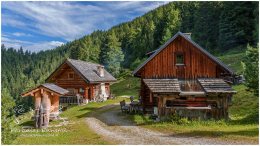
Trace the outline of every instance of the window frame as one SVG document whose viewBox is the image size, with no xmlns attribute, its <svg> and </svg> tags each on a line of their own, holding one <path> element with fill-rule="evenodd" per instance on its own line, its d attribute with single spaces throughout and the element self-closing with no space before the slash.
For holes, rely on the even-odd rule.
<svg viewBox="0 0 260 146">
<path fill-rule="evenodd" d="M 74 79 L 74 74 L 75 73 L 72 72 L 68 73 L 68 79 L 72 79 L 70 80 Z M 72 74 L 72 78 L 71 76 Z"/>
<path fill-rule="evenodd" d="M 175 55 L 175 61 L 174 59 L 175 63 L 175 66 L 185 66 L 185 53 L 181 52 L 176 52 Z M 177 60 L 178 55 L 179 56 L 182 55 L 183 59 L 183 63 L 178 63 Z"/>
</svg>

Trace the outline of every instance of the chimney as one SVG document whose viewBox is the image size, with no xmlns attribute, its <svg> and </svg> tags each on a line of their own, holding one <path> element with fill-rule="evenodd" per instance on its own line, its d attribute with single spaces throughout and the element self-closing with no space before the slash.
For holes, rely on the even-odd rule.
<svg viewBox="0 0 260 146">
<path fill-rule="evenodd" d="M 191 39 L 191 34 L 193 33 L 183 33 L 184 35 L 190 39 Z"/>
<path fill-rule="evenodd" d="M 97 65 L 97 70 L 98 74 L 100 77 L 104 77 L 104 66 L 100 65 L 98 67 Z"/>
</svg>

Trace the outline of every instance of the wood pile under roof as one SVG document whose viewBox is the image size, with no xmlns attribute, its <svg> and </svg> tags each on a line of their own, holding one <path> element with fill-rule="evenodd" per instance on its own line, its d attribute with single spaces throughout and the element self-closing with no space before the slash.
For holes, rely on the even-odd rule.
<svg viewBox="0 0 260 146">
<path fill-rule="evenodd" d="M 143 79 L 144 82 L 153 93 L 179 93 L 181 92 L 180 87 L 178 80 L 179 79 Z"/>
</svg>

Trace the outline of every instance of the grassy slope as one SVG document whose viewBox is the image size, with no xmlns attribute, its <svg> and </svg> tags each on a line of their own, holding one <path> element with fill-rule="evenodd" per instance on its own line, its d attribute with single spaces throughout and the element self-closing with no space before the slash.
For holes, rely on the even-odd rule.
<svg viewBox="0 0 260 146">
<path fill-rule="evenodd" d="M 105 102 L 101 103 L 89 103 L 88 105 L 80 106 L 75 106 L 70 108 L 61 114 L 61 117 L 66 117 L 70 120 L 69 121 L 71 124 L 65 126 L 53 128 L 48 128 L 48 130 L 59 130 L 62 132 L 40 132 L 42 131 L 36 132 L 21 132 L 19 136 L 13 143 L 14 144 L 111 144 L 111 143 L 105 140 L 90 130 L 88 126 L 86 125 L 84 121 L 85 117 L 89 115 L 91 111 L 94 111 L 102 106 L 114 103 L 118 103 L 123 98 L 118 98 L 114 100 L 109 100 Z M 23 126 L 29 125 L 30 126 L 33 124 L 30 119 L 30 116 L 26 115 L 25 116 L 22 123 L 18 128 L 20 129 L 22 125 Z M 50 125 L 56 125 L 59 123 L 56 121 L 54 122 L 50 122 Z"/>
<path fill-rule="evenodd" d="M 131 95 L 135 97 L 138 97 L 138 91 L 140 88 L 140 79 L 138 78 L 132 77 L 128 77 L 130 78 L 124 79 L 118 82 L 113 84 L 111 87 L 111 92 L 117 96 L 131 96 Z"/>
<path fill-rule="evenodd" d="M 240 51 L 232 50 L 227 51 L 229 52 L 224 52 L 226 53 L 217 57 L 226 64 L 233 70 L 238 74 L 242 74 L 243 70 L 242 65 L 241 63 L 243 59 L 245 56 L 245 50 L 238 50 Z"/>
</svg>

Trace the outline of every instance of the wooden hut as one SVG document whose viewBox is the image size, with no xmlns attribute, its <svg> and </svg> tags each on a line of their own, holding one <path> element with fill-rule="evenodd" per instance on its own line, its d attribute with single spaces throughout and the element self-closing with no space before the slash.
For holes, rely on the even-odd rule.
<svg viewBox="0 0 260 146">
<path fill-rule="evenodd" d="M 140 95 L 142 99 L 142 104 L 145 112 L 154 111 L 160 118 L 169 115 L 176 114 L 183 117 L 207 119 L 212 118 L 218 119 L 223 118 L 228 118 L 228 106 L 230 106 L 232 94 L 236 93 L 229 85 L 229 80 L 234 73 L 230 68 L 197 44 L 186 34 L 179 32 L 158 49 L 148 54 L 150 57 L 133 72 L 134 76 L 141 78 L 141 86 Z"/>
<path fill-rule="evenodd" d="M 102 100 L 106 100 L 110 95 L 110 85 L 111 83 L 116 81 L 116 80 L 110 73 L 106 71 L 102 65 L 83 61 L 79 60 L 67 59 L 46 79 L 46 82 L 50 82 L 68 90 L 70 92 L 64 96 L 61 97 L 61 102 L 66 102 L 68 101 L 77 103 L 77 100 L 76 95 L 83 97 L 83 103 L 87 100 L 96 100 L 100 98 L 102 98 Z"/>
<path fill-rule="evenodd" d="M 34 97 L 35 107 L 35 116 L 34 114 L 35 122 L 35 127 L 37 128 L 48 127 L 49 121 L 51 119 L 56 119 L 59 114 L 59 98 L 60 96 L 68 93 L 69 91 L 58 86 L 54 84 L 50 83 L 46 83 L 44 84 L 43 84 L 22 94 L 22 97 L 29 96 L 30 96 Z"/>
</svg>

